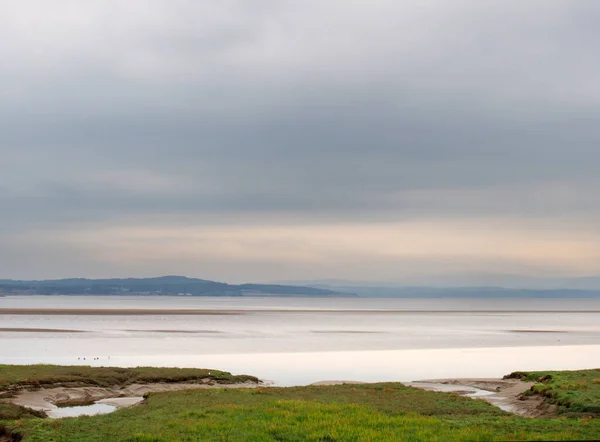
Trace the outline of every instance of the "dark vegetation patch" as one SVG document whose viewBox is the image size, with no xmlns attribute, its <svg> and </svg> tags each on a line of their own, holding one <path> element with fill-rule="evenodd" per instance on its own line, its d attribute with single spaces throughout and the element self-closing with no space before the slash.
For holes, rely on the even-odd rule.
<svg viewBox="0 0 600 442">
<path fill-rule="evenodd" d="M 35 365 L 0 365 L 0 390 L 7 392 L 25 388 L 97 386 L 101 387 L 124 386 L 136 383 L 201 383 L 203 379 L 222 384 L 231 384 L 249 382 L 259 382 L 257 377 L 246 375 L 233 375 L 228 372 L 209 369 L 140 367 L 134 368 L 104 367 L 75 366 Z"/>
<path fill-rule="evenodd" d="M 28 418 L 43 418 L 47 415 L 42 411 L 35 410 L 25 407 L 10 403 L 0 402 L 0 421 L 18 420 Z"/>
<path fill-rule="evenodd" d="M 0 442 L 19 442 L 23 439 L 22 436 L 19 432 L 13 431 L 8 427 L 0 422 Z"/>
<path fill-rule="evenodd" d="M 9 332 L 32 333 L 84 333 L 87 332 L 83 330 L 63 329 L 57 329 L 35 328 L 8 328 L 0 328 L 0 332 Z"/>
<path fill-rule="evenodd" d="M 20 422 L 26 419 L 39 419 L 47 417 L 44 412 L 20 406 L 15 404 L 0 402 L 0 442 L 18 442 L 22 440 L 22 437 L 19 431 L 14 428 L 13 422 Z"/>
<path fill-rule="evenodd" d="M 54 405 L 55 405 L 59 408 L 77 407 L 94 405 L 96 402 L 96 400 L 89 397 L 84 397 L 82 398 L 59 400 L 54 401 Z"/>
</svg>

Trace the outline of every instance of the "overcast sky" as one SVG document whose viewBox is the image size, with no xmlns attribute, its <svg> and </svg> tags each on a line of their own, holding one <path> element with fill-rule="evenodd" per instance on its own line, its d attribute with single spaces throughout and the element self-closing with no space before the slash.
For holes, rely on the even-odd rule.
<svg viewBox="0 0 600 442">
<path fill-rule="evenodd" d="M 596 0 L 377 0 L 222 0 L 218 1 L 176 0 L 0 0 L 0 278 L 104 277 L 179 274 L 232 282 L 332 278 L 394 281 L 411 276 L 470 273 L 509 273 L 570 276 L 600 274 L 600 2 Z"/>
</svg>

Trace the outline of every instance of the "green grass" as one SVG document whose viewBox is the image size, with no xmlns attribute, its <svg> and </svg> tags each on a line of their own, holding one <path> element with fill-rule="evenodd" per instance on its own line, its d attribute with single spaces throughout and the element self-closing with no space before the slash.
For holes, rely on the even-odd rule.
<svg viewBox="0 0 600 442">
<path fill-rule="evenodd" d="M 240 383 L 248 381 L 257 382 L 257 377 L 245 375 L 237 375 L 217 370 L 188 368 L 165 368 L 143 367 L 132 368 L 46 365 L 0 365 L 0 391 L 26 387 L 61 386 L 123 386 L 135 383 L 168 382 L 178 383 L 183 382 L 197 382 L 207 378 L 216 383 Z"/>
<path fill-rule="evenodd" d="M 192 390 L 150 394 L 143 404 L 101 416 L 59 419 L 42 419 L 31 410 L 8 404 L 0 404 L 0 441 L 5 441 L 10 433 L 15 441 L 22 437 L 25 442 L 82 442 L 105 441 L 145 442 L 196 441 L 421 441 L 548 440 L 600 439 L 600 419 L 574 418 L 530 419 L 514 416 L 484 402 L 450 393 L 429 392 L 393 383 L 377 384 L 294 387 L 289 388 L 259 387 L 255 389 L 222 389 Z M 208 377 L 218 383 L 240 382 L 257 379 L 250 376 L 235 376 L 223 371 L 198 369 L 140 368 L 135 369 L 50 366 L 46 365 L 18 366 L 0 365 L 0 389 L 6 391 L 27 386 L 72 385 L 125 385 L 135 382 L 194 382 Z M 583 410 L 590 414 L 600 402 L 600 369 L 574 372 L 550 372 L 516 373 L 512 376 L 540 382 L 534 389 L 557 403 L 565 415 L 576 416 Z"/>
<path fill-rule="evenodd" d="M 44 412 L 34 410 L 24 407 L 10 403 L 6 403 L 0 402 L 0 421 L 4 421 L 24 419 L 29 418 L 41 418 L 46 417 Z"/>
<path fill-rule="evenodd" d="M 30 442 L 64 442 L 119 441 L 135 442 L 203 441 L 418 441 L 548 440 L 597 439 L 600 435 L 600 420 L 558 419 L 529 419 L 513 416 L 481 401 L 447 393 L 428 392 L 393 383 L 376 384 L 279 388 L 194 390 L 151 394 L 143 404 L 106 415 L 55 420 L 43 419 L 22 419 L 10 423 L 10 428 Z"/>
<path fill-rule="evenodd" d="M 558 406 L 557 410 L 559 414 L 570 415 L 591 415 L 600 418 L 600 368 L 590 370 L 564 371 L 526 372 L 515 372 L 506 377 L 518 378 L 529 381 L 538 383 L 532 387 L 531 394 L 538 394 L 544 396 L 547 402 Z"/>
</svg>

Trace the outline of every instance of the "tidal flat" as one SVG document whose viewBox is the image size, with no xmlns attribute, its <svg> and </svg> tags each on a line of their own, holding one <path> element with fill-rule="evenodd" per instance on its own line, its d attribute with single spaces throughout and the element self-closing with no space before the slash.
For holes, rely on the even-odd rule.
<svg viewBox="0 0 600 442">
<path fill-rule="evenodd" d="M 239 373 L 250 373 L 281 386 L 307 385 L 325 379 L 350 379 L 366 382 L 409 381 L 446 378 L 497 378 L 515 370 L 581 369 L 600 366 L 600 299 L 371 299 L 241 298 L 138 296 L 7 296 L 0 299 L 0 363 L 110 366 L 221 367 Z"/>
</svg>

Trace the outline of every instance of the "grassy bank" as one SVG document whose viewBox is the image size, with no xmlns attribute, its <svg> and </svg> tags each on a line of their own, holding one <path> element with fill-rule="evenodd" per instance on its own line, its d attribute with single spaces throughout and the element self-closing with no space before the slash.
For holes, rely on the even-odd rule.
<svg viewBox="0 0 600 442">
<path fill-rule="evenodd" d="M 565 371 L 521 372 L 510 373 L 506 378 L 517 378 L 536 383 L 528 394 L 533 395 L 540 395 L 544 397 L 547 403 L 556 405 L 558 414 L 569 416 L 587 416 L 600 417 L 600 368 L 591 370 Z"/>
<path fill-rule="evenodd" d="M 29 442 L 67 442 L 116 441 L 139 442 L 185 441 L 370 441 L 409 440 L 413 441 L 504 440 L 549 440 L 598 439 L 600 435 L 600 419 L 530 419 L 517 417 L 479 400 L 459 396 L 455 394 L 424 391 L 394 383 L 296 387 L 290 388 L 262 387 L 251 389 L 209 389 L 150 394 L 145 403 L 106 415 L 55 420 L 37 418 L 33 416 L 16 416 L 3 424 L 7 430 Z"/>
<path fill-rule="evenodd" d="M 552 419 L 526 419 L 510 415 L 484 402 L 452 394 L 421 391 L 398 384 L 373 384 L 291 388 L 230 389 L 202 390 L 153 394 L 142 405 L 101 416 L 57 420 L 25 419 L 12 423 L 12 428 L 27 441 L 131 441 L 145 442 L 174 441 L 294 441 L 433 440 L 545 440 L 596 439 L 600 434 L 600 420 Z"/>
<path fill-rule="evenodd" d="M 0 365 L 0 392 L 23 388 L 51 386 L 99 386 L 103 387 L 114 386 L 124 386 L 136 383 L 149 383 L 158 382 L 175 383 L 209 381 L 215 383 L 228 383 L 259 382 L 256 377 L 245 375 L 233 375 L 227 372 L 212 369 L 139 367 L 135 368 L 101 367 L 76 366 L 36 365 Z"/>
</svg>

